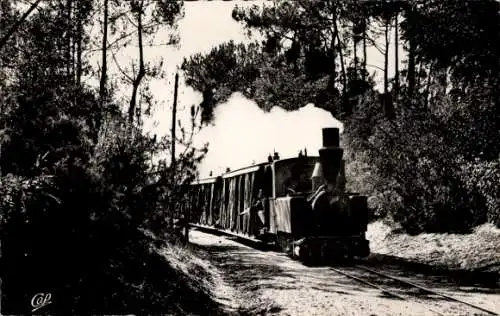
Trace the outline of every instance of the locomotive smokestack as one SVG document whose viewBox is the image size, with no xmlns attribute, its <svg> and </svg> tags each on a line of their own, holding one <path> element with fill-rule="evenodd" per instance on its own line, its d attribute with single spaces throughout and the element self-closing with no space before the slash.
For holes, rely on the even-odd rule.
<svg viewBox="0 0 500 316">
<path fill-rule="evenodd" d="M 341 167 L 341 163 L 343 154 L 343 149 L 339 147 L 340 143 L 339 138 L 339 128 L 325 128 L 322 130 L 323 142 L 323 148 L 319 149 L 320 160 L 324 178 L 329 187 L 331 186 L 335 186 L 338 174 Z"/>
<path fill-rule="evenodd" d="M 340 143 L 339 136 L 339 129 L 337 128 L 323 128 L 322 130 L 323 142 L 323 146 L 324 148 L 329 147 L 339 147 Z"/>
</svg>

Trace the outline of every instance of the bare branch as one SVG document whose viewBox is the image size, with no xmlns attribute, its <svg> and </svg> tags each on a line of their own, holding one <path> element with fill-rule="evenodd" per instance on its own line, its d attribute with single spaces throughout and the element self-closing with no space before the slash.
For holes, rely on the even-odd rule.
<svg viewBox="0 0 500 316">
<path fill-rule="evenodd" d="M 122 74 L 125 77 L 131 82 L 135 81 L 133 79 L 133 78 L 129 76 L 125 70 L 123 70 L 116 58 L 116 54 L 112 51 L 112 57 L 118 69 Z"/>
<path fill-rule="evenodd" d="M 136 33 L 136 29 L 132 31 L 127 33 L 122 34 L 121 36 L 117 38 L 107 45 L 106 49 L 112 49 L 123 40 L 128 38 Z M 156 22 L 151 22 L 147 24 L 142 26 L 143 32 L 147 32 L 152 28 L 156 26 Z M 87 53 L 92 53 L 98 51 L 100 51 L 104 48 L 100 47 L 94 49 L 86 50 Z"/>
<path fill-rule="evenodd" d="M 375 47 L 381 54 L 385 54 L 385 51 L 379 47 L 378 46 L 375 41 L 371 38 L 367 36 L 366 39 L 366 40 L 370 42 L 371 46 Z"/>
<path fill-rule="evenodd" d="M 378 69 L 382 71 L 384 71 L 384 69 L 378 66 L 370 64 L 366 64 L 366 66 Z"/>
<path fill-rule="evenodd" d="M 2 49 L 10 38 L 27 18 L 31 13 L 34 9 L 36 9 L 39 4 L 42 1 L 40 0 L 35 1 L 30 7 L 23 15 L 6 33 L 0 40 L 0 50 Z"/>
</svg>

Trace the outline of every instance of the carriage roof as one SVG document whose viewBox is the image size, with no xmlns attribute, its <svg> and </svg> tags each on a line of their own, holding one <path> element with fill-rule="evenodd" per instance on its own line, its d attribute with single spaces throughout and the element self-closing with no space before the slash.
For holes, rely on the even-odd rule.
<svg viewBox="0 0 500 316">
<path fill-rule="evenodd" d="M 203 184 L 208 184 L 216 182 L 217 178 L 221 177 L 225 179 L 244 174 L 255 172 L 260 168 L 267 165 L 272 165 L 268 162 L 264 162 L 266 163 L 261 163 L 243 167 L 223 174 L 218 177 L 210 177 L 198 180 L 193 183 L 194 185 Z M 289 163 L 295 160 L 304 159 L 299 157 L 293 157 L 291 158 L 281 159 L 273 162 L 273 164 L 284 164 Z M 306 158 L 309 160 L 315 160 L 320 157 L 314 156 L 307 156 Z"/>
</svg>

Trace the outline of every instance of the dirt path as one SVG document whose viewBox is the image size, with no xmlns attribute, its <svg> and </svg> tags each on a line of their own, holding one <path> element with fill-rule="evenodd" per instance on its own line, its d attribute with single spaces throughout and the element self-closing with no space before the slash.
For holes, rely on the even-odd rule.
<svg viewBox="0 0 500 316">
<path fill-rule="evenodd" d="M 307 267 L 279 252 L 258 250 L 221 236 L 216 236 L 192 230 L 190 234 L 190 240 L 222 273 L 225 286 L 232 288 L 227 290 L 230 294 L 226 299 L 231 306 L 230 310 L 235 311 L 238 304 L 237 313 L 251 315 L 370 315 L 482 315 L 482 313 L 464 305 L 443 300 L 437 297 L 416 299 L 411 301 L 394 299 L 385 296 L 378 290 L 357 282 L 333 271 L 328 267 Z M 399 271 L 391 265 L 386 265 L 380 257 L 376 257 L 374 262 L 368 262 L 395 275 L 403 276 L 415 282 L 432 287 L 494 311 L 500 314 L 500 290 L 496 288 L 485 288 L 485 286 L 456 284 L 449 278 L 423 274 L 417 275 L 412 272 Z"/>
</svg>

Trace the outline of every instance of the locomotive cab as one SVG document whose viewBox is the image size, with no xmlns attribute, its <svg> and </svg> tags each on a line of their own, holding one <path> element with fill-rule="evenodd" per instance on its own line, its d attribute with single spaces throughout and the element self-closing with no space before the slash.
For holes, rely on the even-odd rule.
<svg viewBox="0 0 500 316">
<path fill-rule="evenodd" d="M 303 180 L 300 184 L 301 189 L 294 194 L 287 193 L 283 188 L 290 180 L 283 181 L 280 176 L 285 172 L 280 172 L 280 166 L 275 164 L 275 195 L 270 204 L 270 232 L 276 235 L 277 242 L 283 250 L 294 256 L 306 260 L 312 257 L 324 257 L 328 256 L 339 257 L 366 257 L 369 253 L 369 244 L 365 237 L 367 225 L 367 200 L 365 196 L 345 194 L 345 180 L 344 163 L 342 159 L 343 151 L 339 146 L 339 136 L 338 129 L 323 129 L 323 146 L 320 150 L 320 156 L 304 161 L 297 160 L 294 165 L 284 169 L 289 170 L 288 179 Z M 294 167 L 303 173 L 298 175 L 293 174 Z M 303 174 L 308 174 L 306 182 Z"/>
</svg>

